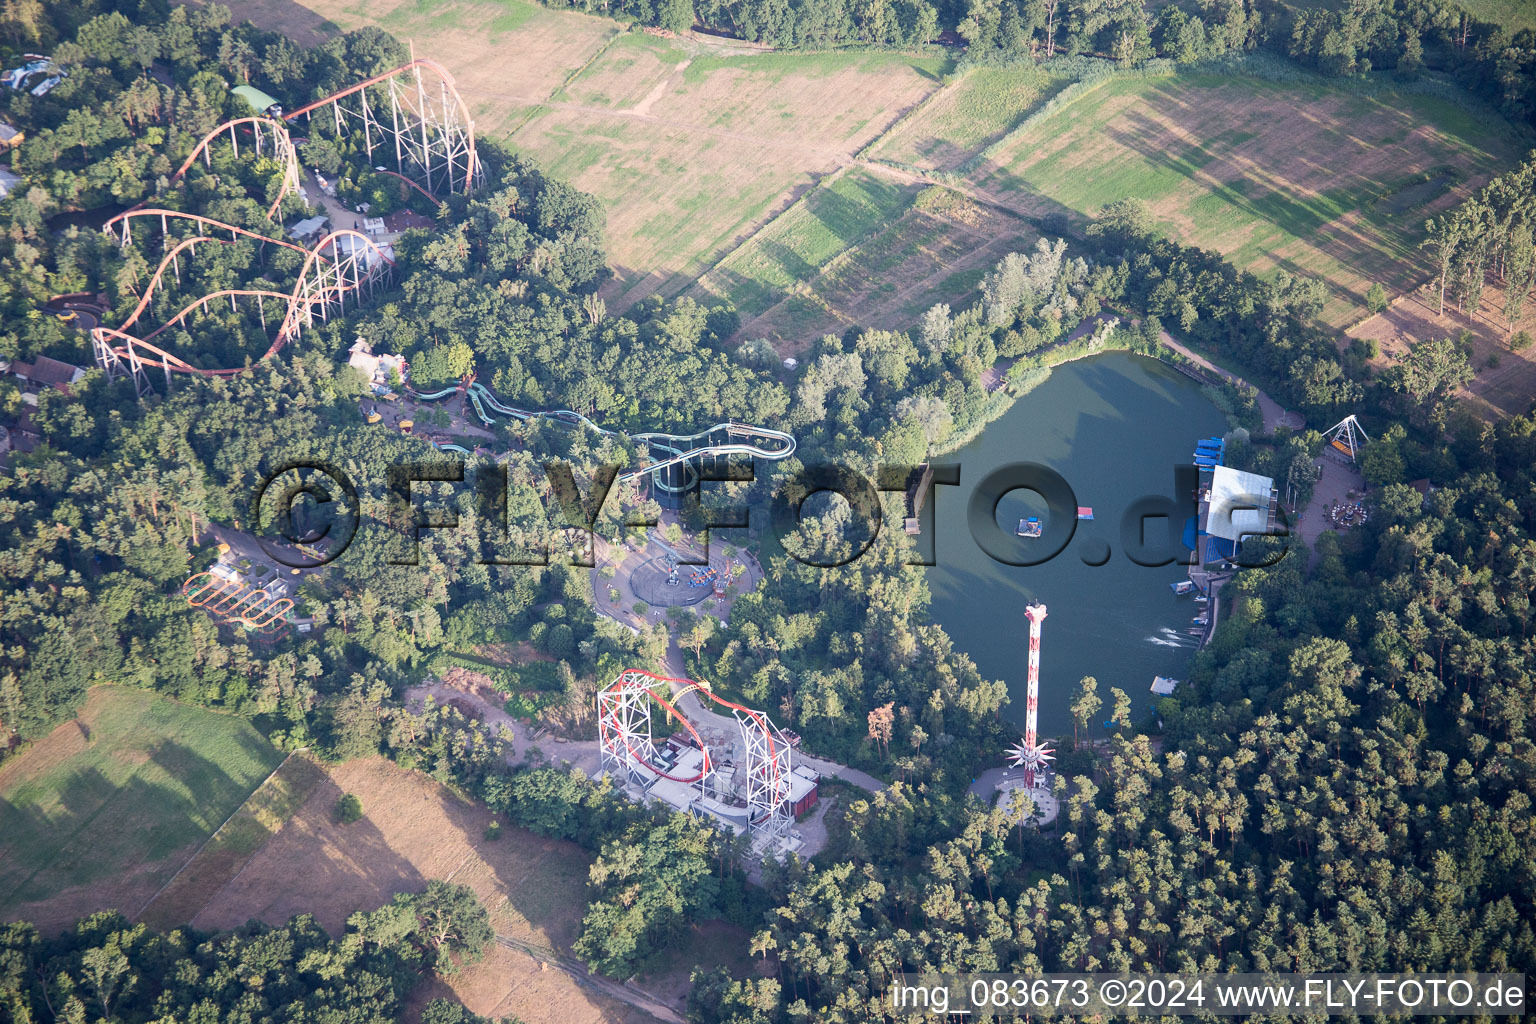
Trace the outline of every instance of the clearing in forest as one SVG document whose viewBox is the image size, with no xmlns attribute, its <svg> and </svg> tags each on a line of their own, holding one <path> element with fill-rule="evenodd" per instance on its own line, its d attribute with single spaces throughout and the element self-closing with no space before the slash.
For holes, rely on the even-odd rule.
<svg viewBox="0 0 1536 1024">
<path fill-rule="evenodd" d="M 1241 268 L 1265 275 L 1282 270 L 1316 276 L 1329 286 L 1323 321 L 1340 328 L 1364 316 L 1364 294 L 1373 281 L 1399 292 L 1417 285 L 1429 268 L 1418 248 L 1425 220 L 1457 203 L 1518 155 L 1513 144 L 1473 115 L 1441 98 L 1384 91 L 1368 96 L 1308 83 L 1280 83 L 1248 77 L 1194 74 L 1160 78 L 1116 78 L 1099 83 L 985 151 L 969 179 L 986 193 L 1026 212 L 1082 221 L 1118 198 L 1144 198 L 1168 237 L 1219 251 Z"/>
<path fill-rule="evenodd" d="M 451 991 L 475 1012 L 498 1017 L 511 1014 L 531 1024 L 587 1024 L 650 1021 L 646 1014 L 582 985 L 557 967 L 542 968 L 540 961 L 568 957 L 584 911 L 590 856 L 576 845 L 505 826 L 496 840 L 484 837 L 495 816 L 479 802 L 466 801 L 423 774 L 407 771 L 382 758 L 365 758 L 329 768 L 294 815 L 190 918 L 194 926 L 207 929 L 236 927 L 251 918 L 276 923 L 310 912 L 331 935 L 340 934 L 350 913 L 383 905 L 395 892 L 423 890 L 431 879 L 446 879 L 471 887 L 487 907 L 496 934 L 540 952 L 539 956 L 495 945 L 484 960 L 446 982 L 425 982 L 411 998 L 414 1004 Z M 699 961 L 709 967 L 745 945 L 745 935 L 738 932 L 714 944 Z M 338 824 L 334 811 L 344 792 L 359 797 L 365 817 L 351 824 Z M 666 1000 L 678 1006 L 669 978 L 664 977 Z"/>
<path fill-rule="evenodd" d="M 117 908 L 131 915 L 165 884 L 206 838 L 237 809 L 283 758 L 245 719 L 184 705 L 145 691 L 109 686 L 93 688 L 78 718 L 60 726 L 0 769 L 0 918 L 31 920 L 46 932 L 97 910 Z"/>
<path fill-rule="evenodd" d="M 1379 353 L 1370 363 L 1379 372 L 1395 364 L 1413 342 L 1446 337 L 1458 338 L 1466 331 L 1475 378 L 1458 393 L 1477 414 L 1490 421 L 1527 412 L 1536 393 L 1536 343 L 1519 352 L 1511 352 L 1507 345 L 1512 331 L 1502 315 L 1504 292 L 1496 282 L 1490 282 L 1483 292 L 1483 311 L 1471 316 L 1448 302 L 1441 316 L 1434 288 L 1424 288 L 1398 298 L 1385 312 L 1371 317 L 1350 330 L 1348 337 L 1375 341 Z M 1536 338 L 1536 309 L 1528 308 L 1517 328 Z"/>
</svg>

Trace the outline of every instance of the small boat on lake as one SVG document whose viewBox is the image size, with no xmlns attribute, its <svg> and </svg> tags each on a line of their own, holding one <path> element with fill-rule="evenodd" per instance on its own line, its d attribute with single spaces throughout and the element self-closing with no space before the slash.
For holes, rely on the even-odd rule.
<svg viewBox="0 0 1536 1024">
<path fill-rule="evenodd" d="M 1189 580 L 1183 580 L 1168 584 L 1176 596 L 1182 596 L 1192 593 L 1195 589 L 1195 584 Z"/>
<path fill-rule="evenodd" d="M 1030 517 L 1026 519 L 1020 519 L 1016 531 L 1017 536 L 1025 538 L 1037 538 L 1041 536 L 1043 531 L 1043 525 L 1038 517 Z"/>
</svg>

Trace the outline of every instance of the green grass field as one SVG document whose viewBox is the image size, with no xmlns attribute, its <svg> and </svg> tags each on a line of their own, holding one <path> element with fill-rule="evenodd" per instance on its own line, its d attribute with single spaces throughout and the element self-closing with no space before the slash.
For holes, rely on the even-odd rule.
<svg viewBox="0 0 1536 1024">
<path fill-rule="evenodd" d="M 1536 0 L 1462 0 L 1462 4 L 1478 19 L 1501 25 L 1512 34 L 1523 29 L 1536 29 Z"/>
<path fill-rule="evenodd" d="M 870 233 L 900 216 L 918 190 L 914 187 L 900 185 L 858 167 L 813 190 L 735 251 L 700 282 L 703 289 L 734 304 L 745 316 L 765 310 L 798 283 L 811 281 L 831 260 Z"/>
<path fill-rule="evenodd" d="M 1425 218 L 1452 204 L 1516 157 L 1515 146 L 1473 115 L 1440 98 L 1387 92 L 1367 96 L 1307 83 L 1281 84 L 1247 77 L 1186 75 L 1173 78 L 1113 79 L 1094 87 L 989 149 L 970 179 L 1000 199 L 1040 214 L 1061 213 L 1081 221 L 1115 200 L 1134 196 L 1147 202 L 1158 224 L 1170 237 L 1220 251 L 1238 266 L 1265 275 L 1282 269 L 1321 277 L 1331 288 L 1323 319 L 1339 327 L 1363 315 L 1363 294 L 1373 281 L 1403 289 L 1421 269 L 1418 248 Z"/>
<path fill-rule="evenodd" d="M 246 720 L 184 705 L 141 691 L 105 686 L 94 691 L 76 722 L 62 726 L 7 766 L 0 787 L 0 909 L 46 898 L 68 888 L 99 882 L 110 886 L 122 875 L 190 849 L 210 835 L 283 759 Z M 164 871 L 168 877 L 180 864 L 172 864 Z"/>
<path fill-rule="evenodd" d="M 1055 77 L 1036 67 L 1027 65 L 1011 67 L 982 67 L 974 69 L 905 117 L 871 148 L 869 157 L 928 170 L 950 170 L 965 162 L 1068 84 L 1066 79 Z"/>
</svg>

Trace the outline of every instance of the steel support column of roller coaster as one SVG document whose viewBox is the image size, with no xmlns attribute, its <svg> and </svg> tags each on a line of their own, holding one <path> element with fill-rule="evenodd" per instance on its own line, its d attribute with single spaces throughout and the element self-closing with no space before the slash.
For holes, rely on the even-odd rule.
<svg viewBox="0 0 1536 1024">
<path fill-rule="evenodd" d="M 780 836 L 787 832 L 792 820 L 787 804 L 791 778 L 790 744 L 765 714 L 720 697 L 695 680 L 664 677 L 639 669 L 626 669 L 596 697 L 603 767 L 618 776 L 639 781 L 647 774 L 689 784 L 697 783 L 703 796 L 708 782 L 719 766 L 718 760 L 671 698 L 673 685 L 683 688 L 677 696 L 691 688 L 732 713 L 740 730 L 744 755 L 745 795 L 748 827 L 751 832 Z M 702 770 L 685 778 L 667 773 L 661 762 L 651 732 L 650 705 L 654 700 L 681 722 L 703 753 Z"/>
<path fill-rule="evenodd" d="M 471 192 L 482 176 L 475 144 L 473 119 L 449 71 L 429 59 L 414 59 L 284 115 L 284 120 L 293 124 L 301 115 L 306 121 L 329 106 L 338 136 L 346 131 L 360 132 L 370 165 L 378 148 L 393 149 L 398 173 L 419 182 L 429 194 L 446 188 L 450 192 Z M 378 108 L 369 100 L 369 89 L 383 86 Z M 436 77 L 436 90 L 423 80 L 424 69 Z"/>
<path fill-rule="evenodd" d="M 267 351 L 255 363 L 269 359 L 319 317 L 322 321 L 345 312 L 347 298 L 370 294 L 393 269 L 393 260 L 365 235 L 349 229 L 331 233 L 312 250 L 294 247 L 306 255 L 290 293 L 259 289 L 225 289 L 198 296 L 159 326 L 146 332 L 140 323 L 160 289 L 167 288 L 167 271 L 180 283 L 182 254 L 191 260 L 200 244 L 230 245 L 234 242 L 203 235 L 181 240 L 165 254 L 138 302 L 120 328 L 99 326 L 92 331 L 93 352 L 110 379 L 120 375 L 133 375 L 141 398 L 150 388 L 145 368 L 163 369 L 168 388 L 172 371 L 211 376 L 233 376 L 247 371 L 250 366 L 211 369 L 195 367 L 153 342 L 159 335 L 187 321 L 196 313 L 206 312 L 210 302 L 226 298 L 235 310 L 240 300 L 256 300 L 261 323 L 267 324 L 266 301 L 270 299 L 282 316 Z M 208 218 L 154 211 L 153 215 L 186 216 L 199 224 L 230 231 L 233 239 L 243 235 L 284 244 Z"/>
</svg>

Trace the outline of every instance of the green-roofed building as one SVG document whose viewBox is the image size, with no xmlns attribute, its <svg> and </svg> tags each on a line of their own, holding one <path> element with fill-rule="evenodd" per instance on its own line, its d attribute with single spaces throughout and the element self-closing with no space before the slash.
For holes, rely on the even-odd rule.
<svg viewBox="0 0 1536 1024">
<path fill-rule="evenodd" d="M 256 114 L 266 114 L 271 108 L 276 106 L 280 108 L 279 101 L 263 91 L 251 85 L 247 84 L 234 87 L 231 91 L 245 100 Z"/>
</svg>

